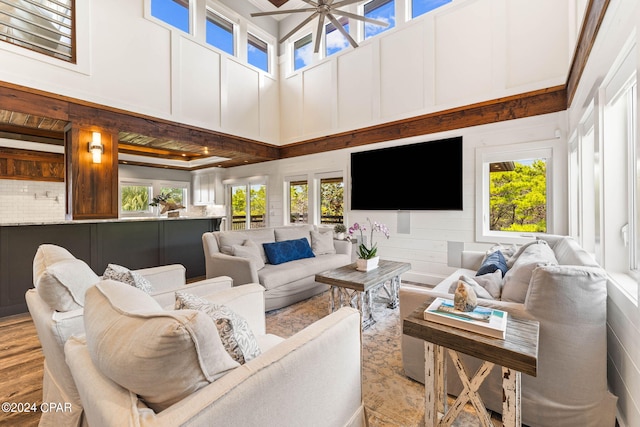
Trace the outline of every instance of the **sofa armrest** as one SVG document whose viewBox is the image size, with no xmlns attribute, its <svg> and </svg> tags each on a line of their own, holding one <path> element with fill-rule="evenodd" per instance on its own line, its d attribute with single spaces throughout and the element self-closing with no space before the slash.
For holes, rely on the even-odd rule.
<svg viewBox="0 0 640 427">
<path fill-rule="evenodd" d="M 228 276 L 232 278 L 234 286 L 250 283 L 258 283 L 259 281 L 257 270 L 248 258 L 233 256 L 221 253 L 214 253 L 205 257 L 206 267 L 206 275 L 207 279 L 220 276 Z"/>
<path fill-rule="evenodd" d="M 186 268 L 180 264 L 173 264 L 169 265 L 133 270 L 137 273 L 141 275 L 151 283 L 151 285 L 156 292 L 161 292 L 184 285 L 186 282 Z"/>
<path fill-rule="evenodd" d="M 76 338 L 69 340 L 65 348 L 66 358 L 78 386 L 88 422 L 92 427 L 145 425 L 150 426 L 180 425 L 199 426 L 211 425 L 211 420 L 223 420 L 230 425 L 302 425 L 311 420 L 322 420 L 324 425 L 364 425 L 364 413 L 362 399 L 360 314 L 357 310 L 345 307 L 323 318 L 254 359 L 239 367 L 188 397 L 157 414 L 137 400 L 136 396 L 106 378 L 93 365 L 84 340 Z"/>
<path fill-rule="evenodd" d="M 178 291 L 190 293 L 201 297 L 205 297 L 213 293 L 227 289 L 232 288 L 232 279 L 227 276 L 222 276 L 186 284 L 177 285 L 158 291 L 154 289 L 151 295 L 161 306 L 170 309 L 172 309 L 175 303 L 175 292 Z"/>
<path fill-rule="evenodd" d="M 345 254 L 350 256 L 352 252 L 353 243 L 351 241 L 343 240 L 335 240 L 334 238 L 334 245 L 337 254 Z"/>
</svg>

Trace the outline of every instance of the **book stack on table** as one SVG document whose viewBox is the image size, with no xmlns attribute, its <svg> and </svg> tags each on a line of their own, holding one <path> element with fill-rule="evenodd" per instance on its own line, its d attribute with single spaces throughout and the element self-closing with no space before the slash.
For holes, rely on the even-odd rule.
<svg viewBox="0 0 640 427">
<path fill-rule="evenodd" d="M 501 310 L 486 307 L 478 306 L 472 311 L 467 312 L 455 309 L 453 300 L 442 298 L 436 298 L 424 311 L 424 319 L 430 321 L 482 334 L 501 339 L 505 338 L 508 313 Z"/>
</svg>

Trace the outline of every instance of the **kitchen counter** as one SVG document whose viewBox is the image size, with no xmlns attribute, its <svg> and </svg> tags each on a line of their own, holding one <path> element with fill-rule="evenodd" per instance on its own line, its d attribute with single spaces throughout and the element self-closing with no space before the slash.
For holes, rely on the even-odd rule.
<svg viewBox="0 0 640 427">
<path fill-rule="evenodd" d="M 18 226 L 41 225 L 77 224 L 97 223 L 118 222 L 128 222 L 151 221 L 167 221 L 190 220 L 209 220 L 214 219 L 221 220 L 224 216 L 182 216 L 173 218 L 165 217 L 150 216 L 148 217 L 132 217 L 120 218 L 85 220 L 70 220 L 48 221 L 33 221 L 21 223 L 0 223 L 0 226 Z"/>
<path fill-rule="evenodd" d="M 136 269 L 171 264 L 181 264 L 185 266 L 187 279 L 206 276 L 202 233 L 219 230 L 222 217 L 145 217 L 141 218 L 85 220 L 16 224 L 1 224 L 0 229 L 0 317 L 26 312 L 25 292 L 33 287 L 32 264 L 37 248 L 42 244 L 56 244 L 68 250 L 77 258 L 84 260 L 97 275 L 102 275 L 109 263 L 121 265 L 131 269 Z"/>
</svg>

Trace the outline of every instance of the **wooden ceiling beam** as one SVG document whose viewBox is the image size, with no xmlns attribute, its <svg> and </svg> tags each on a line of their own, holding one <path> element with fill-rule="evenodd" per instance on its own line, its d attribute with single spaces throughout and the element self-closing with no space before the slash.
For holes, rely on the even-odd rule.
<svg viewBox="0 0 640 427">
<path fill-rule="evenodd" d="M 346 132 L 325 136 L 283 146 L 280 150 L 282 158 L 286 158 L 359 146 L 380 142 L 388 141 L 470 127 L 566 110 L 567 106 L 566 91 L 564 85 L 555 87 L 451 109 Z"/>
</svg>

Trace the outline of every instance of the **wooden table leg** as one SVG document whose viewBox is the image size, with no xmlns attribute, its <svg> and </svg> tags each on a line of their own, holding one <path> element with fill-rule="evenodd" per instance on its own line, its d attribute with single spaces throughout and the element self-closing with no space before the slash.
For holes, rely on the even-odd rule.
<svg viewBox="0 0 640 427">
<path fill-rule="evenodd" d="M 522 423 L 521 416 L 521 372 L 504 367 L 502 367 L 503 407 L 503 415 L 502 419 L 504 427 L 520 427 Z"/>
<path fill-rule="evenodd" d="M 424 345 L 425 353 L 425 426 L 434 426 L 438 425 L 440 416 L 446 411 L 446 393 L 444 381 L 445 377 L 445 364 L 443 347 L 425 341 Z"/>
</svg>

